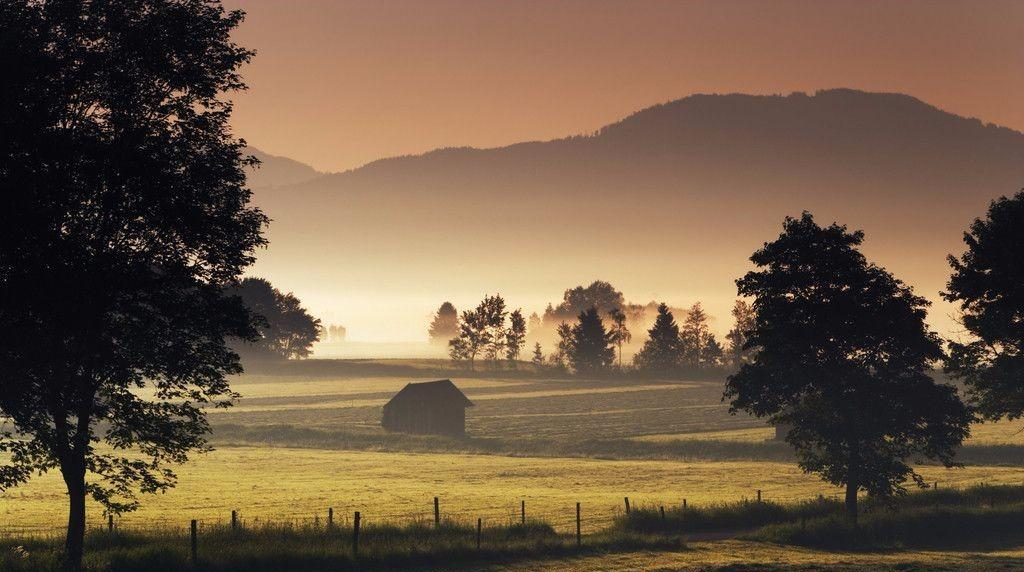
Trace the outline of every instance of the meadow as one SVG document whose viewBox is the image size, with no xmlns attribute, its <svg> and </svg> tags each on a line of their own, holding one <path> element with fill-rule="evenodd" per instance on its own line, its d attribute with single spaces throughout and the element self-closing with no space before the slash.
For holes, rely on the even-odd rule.
<svg viewBox="0 0 1024 572">
<path fill-rule="evenodd" d="M 233 409 L 210 412 L 215 450 L 180 468 L 178 486 L 165 494 L 143 497 L 141 510 L 115 518 L 115 528 L 126 533 L 160 527 L 183 531 L 191 518 L 210 528 L 227 525 L 234 509 L 245 526 L 317 526 L 326 522 L 329 507 L 337 524 L 348 526 L 355 511 L 360 511 L 365 526 L 403 526 L 433 520 L 433 498 L 438 496 L 443 520 L 457 526 L 506 526 L 518 521 L 523 500 L 528 519 L 548 524 L 556 534 L 569 534 L 575 529 L 575 503 L 581 503 L 583 534 L 599 534 L 624 514 L 624 496 L 638 509 L 677 508 L 685 498 L 691 508 L 755 498 L 759 489 L 765 501 L 792 503 L 820 497 L 835 498 L 839 491 L 794 466 L 785 444 L 771 440 L 773 430 L 754 418 L 730 414 L 721 399 L 722 380 L 559 379 L 528 368 L 466 371 L 428 360 L 315 361 L 258 368 L 236 380 L 233 387 L 244 396 Z M 378 427 L 382 405 L 409 381 L 450 377 L 475 404 L 467 412 L 467 438 L 453 439 L 386 434 Z M 1024 485 L 1020 451 L 1024 437 L 1014 423 L 977 425 L 964 455 L 969 465 L 955 470 L 925 465 L 918 469 L 927 481 L 949 489 L 981 484 Z M 12 539 L 60 534 L 66 517 L 64 488 L 57 474 L 48 474 L 0 495 L 0 535 Z M 104 528 L 107 523 L 98 506 L 89 506 L 89 527 Z M 633 558 L 675 558 L 645 553 L 641 545 Z M 589 555 L 572 563 L 586 570 Z M 734 540 L 740 548 L 755 541 Z"/>
</svg>

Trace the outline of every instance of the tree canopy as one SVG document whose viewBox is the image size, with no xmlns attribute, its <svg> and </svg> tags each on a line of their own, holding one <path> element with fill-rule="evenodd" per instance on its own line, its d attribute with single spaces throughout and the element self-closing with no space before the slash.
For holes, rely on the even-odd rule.
<svg viewBox="0 0 1024 572">
<path fill-rule="evenodd" d="M 253 54 L 230 40 L 242 16 L 211 0 L 146 0 L 91 2 L 8 0 L 0 3 L 0 187 L 4 224 L 0 226 L 0 414 L 8 431 L 0 435 L 4 463 L 0 470 L 0 489 L 22 484 L 37 472 L 61 471 L 70 503 L 65 557 L 72 570 L 81 567 L 87 494 L 113 512 L 136 507 L 135 491 L 158 492 L 176 483 L 169 465 L 187 460 L 190 451 L 205 449 L 205 404 L 227 404 L 233 397 L 226 376 L 240 372 L 238 357 L 225 343 L 225 337 L 255 338 L 254 322 L 238 298 L 227 294 L 264 240 L 261 233 L 268 218 L 250 206 L 244 168 L 252 163 L 228 129 L 231 107 L 223 94 L 245 88 L 238 70 Z"/>
<path fill-rule="evenodd" d="M 271 285 L 269 281 L 261 278 L 245 278 L 235 290 L 247 308 L 256 316 L 260 317 L 257 339 L 252 341 L 243 340 L 235 344 L 237 350 L 243 357 L 288 359 L 309 357 L 312 344 L 318 340 L 322 332 L 320 320 L 312 317 L 293 293 L 283 293 Z"/>
<path fill-rule="evenodd" d="M 458 322 L 459 318 L 458 313 L 454 305 L 446 300 L 439 308 L 435 314 L 429 328 L 429 339 L 431 344 L 447 344 L 447 342 L 458 334 Z"/>
<path fill-rule="evenodd" d="M 924 323 L 928 302 L 882 268 L 868 262 L 858 249 L 863 240 L 863 232 L 848 232 L 845 226 L 820 227 L 808 212 L 799 218 L 786 218 L 781 236 L 753 254 L 751 260 L 758 268 L 737 281 L 740 295 L 752 298 L 756 314 L 747 345 L 758 350 L 728 381 L 725 394 L 733 411 L 742 410 L 775 423 L 792 425 L 786 440 L 794 446 L 801 468 L 845 489 L 849 516 L 856 518 L 858 490 L 883 498 L 901 492 L 908 477 L 924 485 L 907 461 L 914 455 L 935 459 L 947 466 L 954 465 L 954 450 L 967 435 L 971 415 L 952 386 L 936 384 L 929 374 L 930 364 L 943 357 L 939 338 Z"/>
<path fill-rule="evenodd" d="M 681 355 L 680 330 L 672 312 L 666 304 L 662 303 L 658 307 L 658 313 L 654 324 L 648 332 L 648 338 L 641 349 L 634 357 L 634 364 L 642 371 L 659 374 L 670 374 L 675 373 L 679 370 Z"/>
<path fill-rule="evenodd" d="M 953 272 L 943 297 L 959 305 L 963 325 L 973 340 L 949 342 L 950 354 L 946 369 L 954 376 L 964 380 L 980 413 L 986 417 L 996 419 L 1005 416 L 1014 419 L 1024 416 L 1024 191 L 1010 198 L 1003 197 L 991 203 L 985 219 L 976 219 L 964 237 L 967 248 L 960 258 L 949 256 Z"/>
<path fill-rule="evenodd" d="M 596 307 L 592 307 L 579 315 L 576 324 L 571 327 L 571 343 L 567 357 L 570 365 L 575 372 L 581 374 L 592 374 L 602 372 L 614 363 L 615 353 L 611 336 L 605 329 L 601 318 Z"/>
</svg>

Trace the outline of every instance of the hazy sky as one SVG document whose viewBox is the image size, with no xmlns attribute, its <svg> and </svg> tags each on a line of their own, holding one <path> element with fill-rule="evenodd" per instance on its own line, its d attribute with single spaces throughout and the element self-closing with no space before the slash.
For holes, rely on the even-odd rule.
<svg viewBox="0 0 1024 572">
<path fill-rule="evenodd" d="M 226 6 L 244 8 L 249 14 L 236 39 L 259 52 L 245 73 L 252 90 L 236 99 L 235 123 L 238 134 L 266 151 L 299 159 L 323 170 L 344 170 L 377 158 L 447 146 L 491 146 L 588 132 L 640 108 L 697 92 L 784 93 L 842 86 L 909 93 L 947 110 L 1024 130 L 1024 1 L 772 1 L 613 1 L 585 0 L 499 1 L 477 0 L 225 0 Z"/>
</svg>

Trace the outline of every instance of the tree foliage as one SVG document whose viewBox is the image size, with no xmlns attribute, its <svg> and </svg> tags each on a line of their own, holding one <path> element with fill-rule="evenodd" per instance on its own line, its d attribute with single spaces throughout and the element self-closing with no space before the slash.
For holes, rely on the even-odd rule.
<svg viewBox="0 0 1024 572">
<path fill-rule="evenodd" d="M 748 343 L 760 350 L 737 373 L 729 377 L 725 394 L 733 411 L 742 410 L 793 427 L 786 440 L 794 446 L 801 467 L 836 485 L 845 485 L 848 511 L 855 520 L 858 490 L 883 498 L 900 492 L 908 477 L 923 484 L 907 461 L 912 455 L 936 459 L 947 466 L 953 465 L 954 450 L 967 435 L 971 416 L 952 386 L 936 384 L 928 374 L 930 364 L 943 357 L 938 337 L 924 323 L 928 302 L 882 268 L 868 262 L 858 250 L 864 235 L 834 224 L 822 229 L 809 213 L 798 219 L 787 218 L 780 238 L 754 253 L 750 260 L 759 268 L 737 281 L 740 295 L 751 297 L 756 315 Z"/>
<path fill-rule="evenodd" d="M 648 338 L 641 349 L 634 357 L 634 364 L 641 370 L 649 373 L 662 374 L 672 374 L 679 370 L 681 358 L 681 349 L 680 330 L 672 312 L 666 304 L 662 303 L 658 307 L 658 314 L 654 324 L 648 332 Z"/>
<path fill-rule="evenodd" d="M 526 321 L 520 309 L 516 309 L 508 315 L 510 323 L 505 335 L 505 341 L 506 359 L 513 363 L 518 359 L 526 340 Z"/>
<path fill-rule="evenodd" d="M 973 340 L 949 342 L 950 355 L 946 365 L 947 371 L 965 382 L 980 413 L 991 420 L 1006 416 L 1014 420 L 1024 416 L 1024 191 L 1011 198 L 1002 197 L 991 204 L 985 219 L 976 219 L 964 237 L 967 249 L 959 259 L 949 256 L 953 272 L 943 296 L 949 301 L 958 304 L 962 315 L 962 323 Z"/>
<path fill-rule="evenodd" d="M 257 340 L 237 342 L 236 349 L 243 357 L 288 359 L 305 358 L 310 355 L 312 344 L 317 341 L 322 333 L 321 320 L 312 317 L 292 293 L 283 293 L 271 285 L 269 281 L 261 278 L 245 278 L 234 291 L 238 294 L 247 308 L 256 316 L 261 317 Z"/>
<path fill-rule="evenodd" d="M 0 184 L 4 222 L 0 227 L 0 414 L 9 432 L 0 435 L 4 464 L 0 470 L 0 488 L 25 483 L 33 474 L 59 469 L 68 491 L 69 513 L 66 553 L 69 568 L 81 567 L 87 494 L 115 513 L 136 507 L 135 491 L 158 492 L 175 484 L 170 465 L 187 460 L 190 452 L 205 449 L 206 404 L 227 404 L 233 397 L 226 376 L 240 372 L 238 357 L 225 344 L 226 336 L 255 337 L 254 323 L 238 298 L 226 294 L 261 245 L 266 216 L 250 206 L 244 169 L 255 161 L 243 155 L 243 142 L 230 136 L 231 104 L 222 95 L 244 88 L 238 69 L 253 55 L 230 40 L 243 14 L 224 11 L 218 2 L 202 0 L 120 0 L 85 2 L 50 0 L 5 0 L 0 5 Z"/>
<path fill-rule="evenodd" d="M 458 313 L 454 305 L 450 301 L 443 302 L 434 316 L 429 327 L 429 339 L 431 344 L 447 344 L 449 340 L 458 335 L 459 327 L 459 318 Z"/>
<path fill-rule="evenodd" d="M 615 353 L 609 333 L 605 329 L 597 308 L 593 307 L 579 314 L 576 324 L 570 329 L 570 336 L 571 342 L 568 346 L 567 356 L 569 364 L 577 374 L 593 374 L 605 371 L 614 363 Z"/>
<path fill-rule="evenodd" d="M 608 314 L 611 323 L 609 327 L 609 338 L 612 344 L 616 346 L 618 353 L 618 359 L 620 368 L 622 364 L 622 346 L 629 343 L 632 339 L 632 335 L 627 325 L 627 317 L 621 308 L 616 307 L 610 310 Z"/>
<path fill-rule="evenodd" d="M 734 326 L 728 333 L 726 337 L 728 344 L 728 361 L 734 368 L 750 361 L 755 349 L 748 346 L 748 333 L 755 326 L 755 314 L 751 305 L 744 300 L 736 300 L 731 312 L 734 320 Z"/>
</svg>

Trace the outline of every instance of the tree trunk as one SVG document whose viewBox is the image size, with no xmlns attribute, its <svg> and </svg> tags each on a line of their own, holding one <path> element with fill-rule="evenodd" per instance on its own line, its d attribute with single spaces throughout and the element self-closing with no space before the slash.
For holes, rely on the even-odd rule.
<svg viewBox="0 0 1024 572">
<path fill-rule="evenodd" d="M 85 505 L 86 495 L 84 469 L 70 468 L 63 470 L 69 498 L 69 517 L 66 537 L 64 561 L 65 569 L 71 572 L 79 572 L 82 568 L 82 563 L 84 544 L 86 509 Z"/>
<path fill-rule="evenodd" d="M 847 484 L 846 490 L 845 501 L 847 515 L 850 521 L 855 525 L 857 524 L 858 514 L 858 485 L 855 478 L 851 478 Z"/>
</svg>

